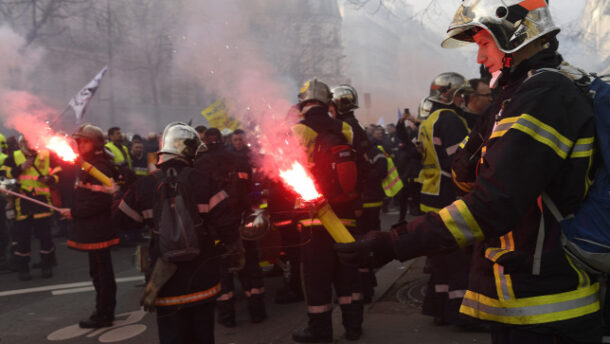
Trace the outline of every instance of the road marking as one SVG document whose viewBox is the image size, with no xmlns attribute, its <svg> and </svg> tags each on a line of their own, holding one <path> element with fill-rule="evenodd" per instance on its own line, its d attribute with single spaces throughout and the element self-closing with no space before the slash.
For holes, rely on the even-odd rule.
<svg viewBox="0 0 610 344">
<path fill-rule="evenodd" d="M 0 292 L 0 297 L 7 296 L 40 292 L 57 290 L 64 289 L 75 288 L 88 287 L 92 286 L 91 280 L 86 282 L 80 282 L 61 284 L 30 288 L 12 290 Z M 144 276 L 134 276 L 130 277 L 115 278 L 115 282 L 120 283 L 144 280 Z"/>
<path fill-rule="evenodd" d="M 64 289 L 56 290 L 52 290 L 52 295 L 62 295 L 76 293 L 92 291 L 96 290 L 93 286 L 89 286 L 87 287 L 76 288 Z"/>
</svg>

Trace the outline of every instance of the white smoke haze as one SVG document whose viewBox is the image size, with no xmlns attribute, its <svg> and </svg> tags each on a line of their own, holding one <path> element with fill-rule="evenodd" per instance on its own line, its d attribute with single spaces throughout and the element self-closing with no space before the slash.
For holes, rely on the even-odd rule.
<svg viewBox="0 0 610 344">
<path fill-rule="evenodd" d="M 447 50 L 439 48 L 444 32 L 460 2 L 435 0 L 382 0 L 370 0 L 362 7 L 352 5 L 366 0 L 183 0 L 161 1 L 140 0 L 84 1 L 53 0 L 59 4 L 60 13 L 50 13 L 50 18 L 36 37 L 31 35 L 30 1 L 6 2 L 5 6 L 14 6 L 21 17 L 7 18 L 4 12 L 0 13 L 0 57 L 0 85 L 5 95 L 10 91 L 22 91 L 41 99 L 36 104 L 46 104 L 41 119 L 48 117 L 48 113 L 61 111 L 72 97 L 106 64 L 109 70 L 83 118 L 105 129 L 117 125 L 125 131 L 141 134 L 161 130 L 168 122 L 193 120 L 193 124 L 208 124 L 199 112 L 220 98 L 224 98 L 232 114 L 245 122 L 255 118 L 260 131 L 268 132 L 270 137 L 280 137 L 278 126 L 290 104 L 295 103 L 298 86 L 307 79 L 317 77 L 332 86 L 343 82 L 353 83 L 360 95 L 360 109 L 355 113 L 363 124 L 374 123 L 383 116 L 386 123 L 395 122 L 397 109 L 409 107 L 414 114 L 421 98 L 427 95 L 430 82 L 438 73 L 456 71 L 469 78 L 479 76 L 474 48 Z M 560 50 L 567 60 L 590 71 L 599 71 L 608 68 L 607 36 L 610 31 L 608 1 L 588 0 L 587 15 L 582 16 L 584 4 L 568 0 L 552 0 L 551 9 L 561 27 Z M 69 111 L 55 129 L 71 132 L 74 128 L 74 115 Z M 8 105 L 0 105 L 5 119 Z M 8 101 L 14 101 L 14 96 L 3 96 Z M 37 0 L 40 5 L 52 0 Z"/>
<path fill-rule="evenodd" d="M 44 145 L 41 139 L 47 126 L 45 121 L 55 118 L 58 114 L 57 110 L 43 99 L 31 92 L 37 85 L 32 82 L 36 69 L 46 53 L 40 48 L 25 48 L 26 40 L 7 26 L 1 26 L 0 31 L 0 56 L 3 56 L 0 60 L 0 117 L 5 127 L 12 129 L 23 135 L 33 147 Z"/>
<path fill-rule="evenodd" d="M 290 125 L 287 121 L 286 115 L 296 96 L 293 86 L 282 80 L 274 66 L 265 59 L 259 40 L 263 37 L 257 37 L 251 33 L 250 28 L 253 24 L 243 0 L 213 0 L 204 2 L 192 0 L 185 3 L 184 23 L 183 34 L 175 45 L 174 67 L 184 76 L 194 75 L 206 91 L 224 100 L 231 115 L 240 120 L 243 126 L 254 130 L 263 151 L 265 161 L 258 162 L 271 178 L 276 178 L 280 168 L 286 169 L 293 161 L 306 161 L 303 153 L 289 135 Z"/>
</svg>

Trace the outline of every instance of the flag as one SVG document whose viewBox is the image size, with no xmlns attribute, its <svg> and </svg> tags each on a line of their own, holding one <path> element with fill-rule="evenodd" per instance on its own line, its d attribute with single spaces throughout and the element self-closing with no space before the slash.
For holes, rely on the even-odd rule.
<svg viewBox="0 0 610 344">
<path fill-rule="evenodd" d="M 397 108 L 398 121 L 399 120 L 402 118 L 402 114 L 399 108 Z"/>
<path fill-rule="evenodd" d="M 97 89 L 98 89 L 102 79 L 107 70 L 107 66 L 105 66 L 92 80 L 75 95 L 75 97 L 70 100 L 69 105 L 74 110 L 76 117 L 77 123 L 80 123 L 84 115 L 87 106 Z"/>
<path fill-rule="evenodd" d="M 216 128 L 220 130 L 227 128 L 233 131 L 240 127 L 240 122 L 232 117 L 229 116 L 228 111 L 225 104 L 224 99 L 219 99 L 211 105 L 202 111 L 201 113 L 208 121 L 210 128 Z"/>
<path fill-rule="evenodd" d="M 377 125 L 380 126 L 385 127 L 385 121 L 384 117 L 380 117 L 377 122 Z"/>
</svg>

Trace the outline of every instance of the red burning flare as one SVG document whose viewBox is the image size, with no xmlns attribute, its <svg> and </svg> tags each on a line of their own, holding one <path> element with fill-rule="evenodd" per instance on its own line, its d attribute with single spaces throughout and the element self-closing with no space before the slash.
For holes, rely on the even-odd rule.
<svg viewBox="0 0 610 344">
<path fill-rule="evenodd" d="M 45 147 L 46 148 L 54 152 L 64 161 L 74 163 L 78 156 L 74 151 L 71 146 L 67 137 L 60 135 L 56 134 L 52 136 L 43 139 Z"/>
<path fill-rule="evenodd" d="M 291 187 L 294 191 L 298 193 L 304 201 L 309 202 L 321 197 L 315 186 L 314 181 L 301 164 L 295 161 L 289 170 L 280 170 L 280 177 L 283 179 L 284 183 Z"/>
</svg>

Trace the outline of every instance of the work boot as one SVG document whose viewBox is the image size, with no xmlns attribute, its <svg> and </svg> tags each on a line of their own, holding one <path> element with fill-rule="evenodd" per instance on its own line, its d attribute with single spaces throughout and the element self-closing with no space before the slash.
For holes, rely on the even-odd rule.
<svg viewBox="0 0 610 344">
<path fill-rule="evenodd" d="M 109 327 L 113 325 L 114 315 L 99 315 L 96 310 L 90 317 L 79 322 L 79 327 L 84 328 L 98 328 Z"/>
<path fill-rule="evenodd" d="M 308 325 L 305 329 L 295 332 L 292 335 L 293 340 L 300 343 L 324 343 L 333 341 L 333 336 L 331 311 L 321 313 L 308 313 L 309 320 Z"/>
<path fill-rule="evenodd" d="M 248 309 L 250 316 L 250 321 L 255 324 L 264 321 L 267 317 L 266 309 L 264 301 L 264 294 L 252 294 L 248 299 Z"/>
<path fill-rule="evenodd" d="M 49 278 L 53 276 L 52 269 L 53 263 L 57 264 L 57 261 L 54 253 L 51 253 L 47 254 L 41 254 L 41 261 L 42 277 L 45 278 Z"/>
<path fill-rule="evenodd" d="M 235 327 L 236 325 L 235 317 L 234 298 L 227 300 L 217 300 L 216 305 L 218 314 L 218 318 L 217 322 L 222 325 L 229 328 Z"/>
<path fill-rule="evenodd" d="M 342 320 L 345 330 L 345 339 L 352 341 L 358 340 L 362 334 L 363 310 L 363 305 L 362 301 L 354 301 L 350 304 L 346 304 L 340 306 L 342 313 Z"/>
</svg>

